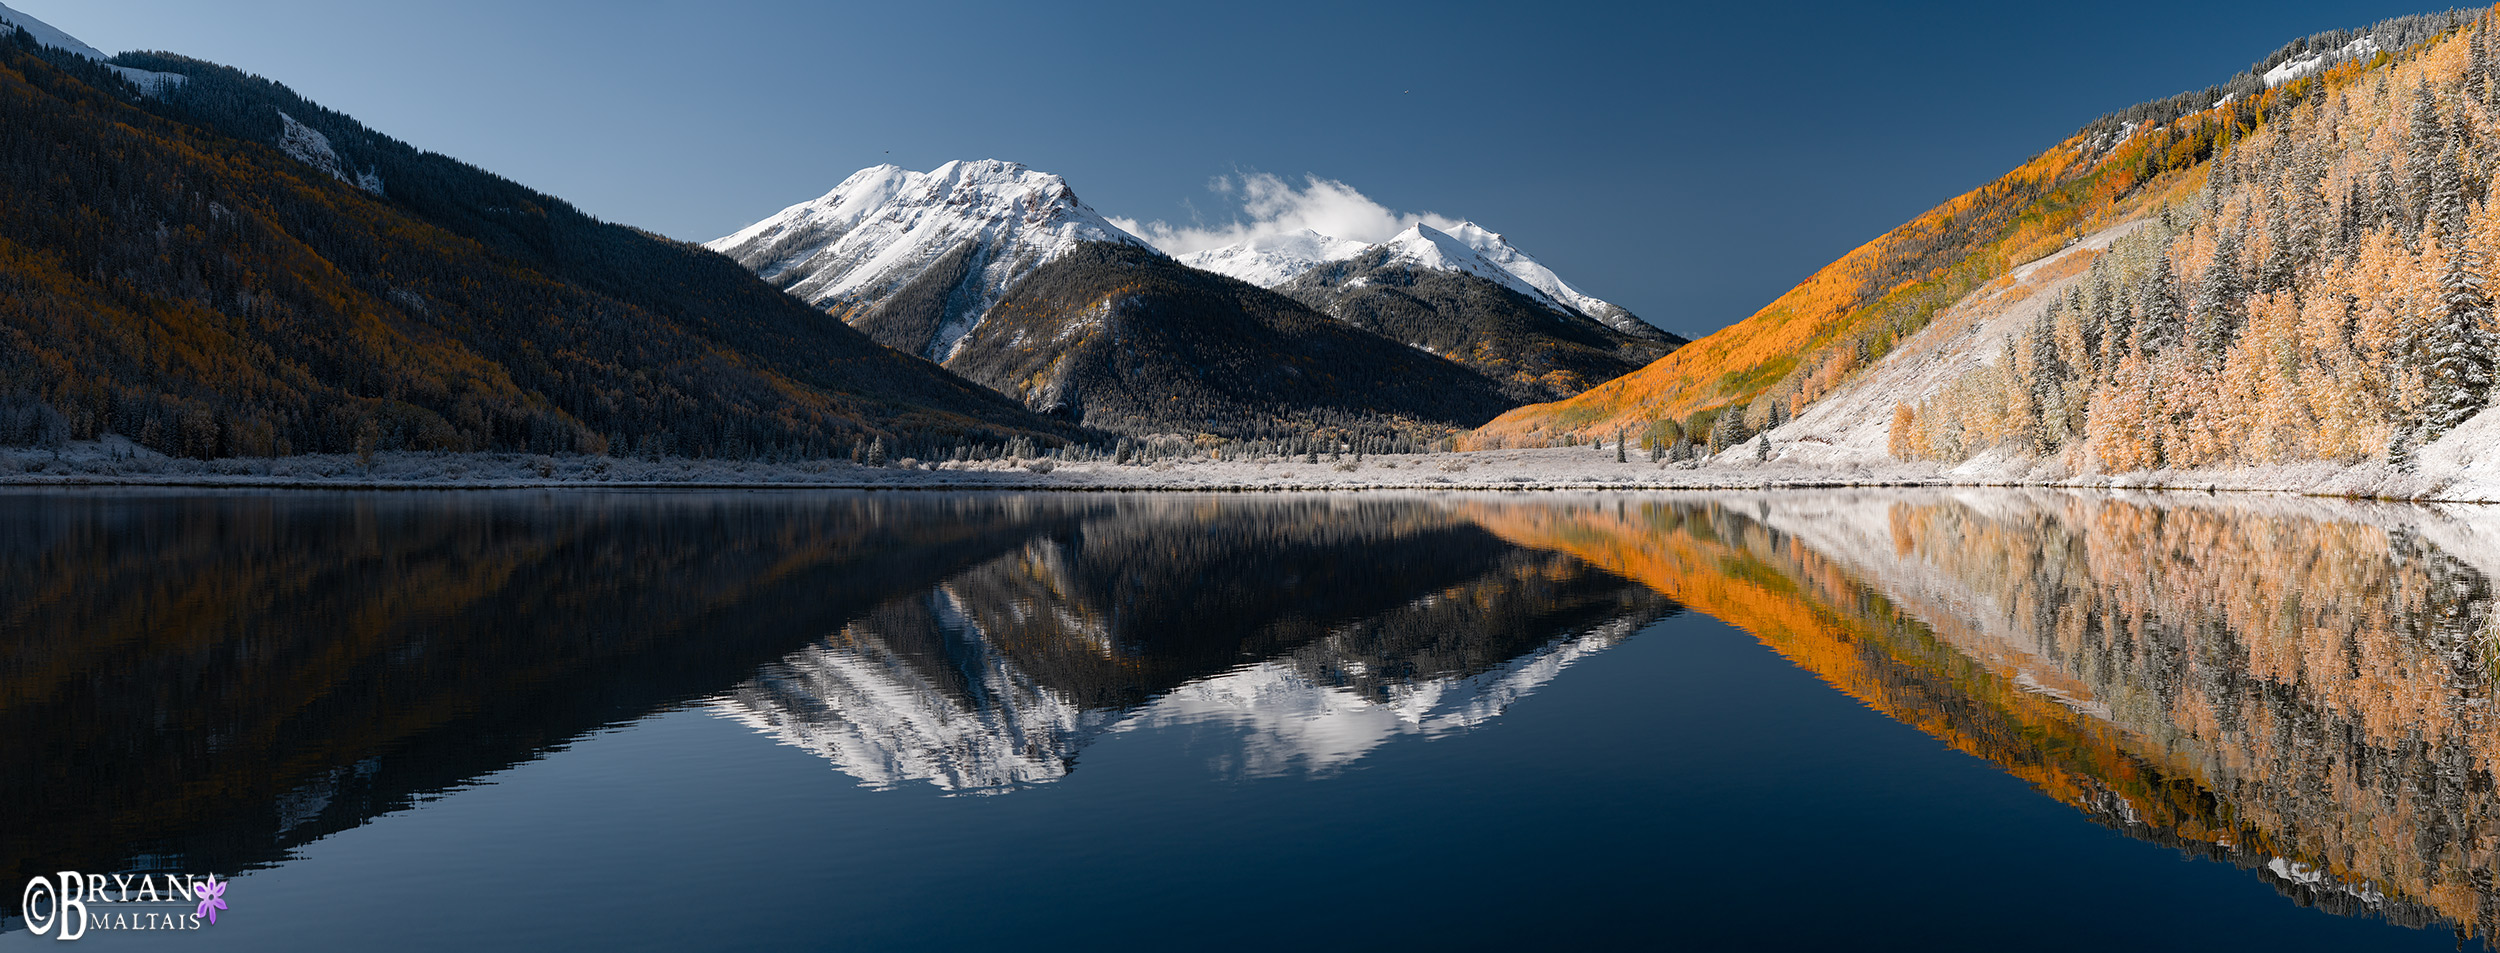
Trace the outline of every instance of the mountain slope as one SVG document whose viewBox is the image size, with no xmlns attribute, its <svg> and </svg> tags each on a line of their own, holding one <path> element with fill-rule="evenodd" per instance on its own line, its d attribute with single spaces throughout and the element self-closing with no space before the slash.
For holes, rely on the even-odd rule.
<svg viewBox="0 0 2500 953">
<path fill-rule="evenodd" d="M 1269 288 L 1352 325 L 1466 365 L 1493 380 L 1515 401 L 1533 401 L 1566 398 L 1654 361 L 1685 341 L 1567 284 L 1549 268 L 1509 244 L 1503 237 L 1468 221 L 1445 231 L 1419 222 L 1385 241 L 1369 244 L 1335 239 L 1307 229 L 1183 255 L 1182 263 Z"/>
<path fill-rule="evenodd" d="M 951 161 L 925 174 L 884 164 L 857 172 L 819 199 L 794 205 L 739 232 L 706 244 L 815 307 L 829 310 L 888 346 L 943 362 L 972 331 L 993 304 L 1026 275 L 1087 241 L 1141 243 L 1081 203 L 1060 177 L 999 160 Z"/>
<path fill-rule="evenodd" d="M 57 49 L 101 62 L 108 58 L 105 53 L 42 21 L 4 5 L 0 5 L 0 28 L 22 29 L 28 32 L 35 43 L 41 46 Z"/>
<path fill-rule="evenodd" d="M 882 165 L 856 173 L 828 193 L 710 244 L 887 346 L 915 352 L 1054 419 L 1119 432 L 1283 436 L 1323 428 L 1403 432 L 1433 437 L 1482 423 L 1509 406 L 1546 394 L 1527 386 L 1506 386 L 1468 368 L 1317 313 L 1287 297 L 1181 265 L 1112 225 L 1079 201 L 1061 178 L 1003 161 L 949 162 L 926 174 Z M 1279 260 L 1332 250 L 1315 235 L 1310 243 L 1282 243 L 1262 253 Z"/>
<path fill-rule="evenodd" d="M 2491 425 L 2463 426 L 2491 408 L 2500 337 L 2488 286 L 2500 247 L 2500 211 L 2490 203 L 2490 158 L 2500 141 L 2500 65 L 2491 16 L 2484 14 L 2391 57 L 2337 67 L 2277 88 L 2264 124 L 2245 130 L 2209 162 L 2201 191 L 2119 241 L 2063 289 L 2036 297 L 2027 320 L 1994 326 L 2001 356 L 1934 376 L 1916 393 L 1883 394 L 1893 402 L 1875 420 L 1807 421 L 1899 456 L 1959 464 L 1978 456 L 2048 461 L 2068 471 L 2103 472 L 2319 463 L 2412 470 L 2419 461 L 2462 470 L 2489 453 Z"/>
<path fill-rule="evenodd" d="M 1261 236 L 1238 243 L 1181 255 L 1178 260 L 1192 267 L 1238 279 L 1262 287 L 1277 288 L 1317 265 L 1355 257 L 1370 247 L 1367 243 L 1334 238 L 1306 228 L 1287 234 Z"/>
<path fill-rule="evenodd" d="M 1472 271 L 1419 262 L 1414 250 L 1395 241 L 1371 247 L 1354 257 L 1313 266 L 1274 290 L 1346 323 L 1470 367 L 1498 383 L 1513 400 L 1557 400 L 1635 370 L 1668 353 L 1680 340 L 1653 330 L 1656 339 L 1628 335 L 1576 313 L 1559 310 L 1517 280 L 1497 282 Z M 1428 254 L 1443 250 L 1422 239 Z M 1484 260 L 1462 246 L 1480 264 Z"/>
<path fill-rule="evenodd" d="M 378 449 L 618 449 L 732 455 L 784 448 L 827 453 L 867 433 L 1050 434 L 1060 430 L 987 392 L 826 321 L 716 254 L 585 216 L 558 200 L 384 137 L 269 82 L 220 66 L 163 54 L 122 55 L 115 66 L 187 75 L 148 99 L 117 70 L 77 55 L 0 43 L 0 179 L 11 198 L 0 210 L 0 401 L 57 411 L 77 437 L 117 431 L 163 452 L 202 456 Z"/>
<path fill-rule="evenodd" d="M 1468 274 L 1499 284 L 1557 311 L 1588 318 L 1624 334 L 1655 342 L 1680 341 L 1612 304 L 1580 291 L 1539 261 L 1514 247 L 1503 236 L 1471 222 L 1460 222 L 1445 230 L 1419 222 L 1387 240 L 1373 244 L 1337 239 L 1305 228 L 1292 234 L 1261 236 L 1230 245 L 1196 251 L 1180 256 L 1182 263 L 1270 288 L 1281 288 L 1315 267 L 1354 259 L 1378 249 L 1400 264 L 1423 269 Z"/>
<path fill-rule="evenodd" d="M 1429 432 L 1479 423 L 1514 403 L 1487 379 L 1463 367 L 1328 318 L 1278 294 L 1184 266 L 1147 248 L 1117 241 L 1083 244 L 1036 270 L 1016 286 L 956 348 L 947 366 L 1047 414 L 1091 427 L 1133 433 L 1209 433 L 1241 437 L 1285 435 L 1320 426 Z"/>
<path fill-rule="evenodd" d="M 1942 311 L 2026 262 L 2036 261 L 2086 236 L 2182 202 L 2204 185 L 2208 160 L 2241 136 L 2311 98 L 2338 75 L 2354 73 L 2388 57 L 2374 50 L 2403 50 L 2462 21 L 2443 14 L 2386 21 L 2367 30 L 2322 33 L 2288 45 L 2223 85 L 2137 106 L 2099 120 L 1994 182 L 1945 203 L 1842 257 L 1747 319 L 1680 349 L 1643 370 L 1564 401 L 1519 408 L 1488 425 L 1470 439 L 1475 446 L 1534 444 L 1682 423 L 1684 431 L 1724 430 L 1740 435 L 1785 421 L 1881 359 Z M 2374 58 L 2330 67 L 2348 54 Z"/>
</svg>

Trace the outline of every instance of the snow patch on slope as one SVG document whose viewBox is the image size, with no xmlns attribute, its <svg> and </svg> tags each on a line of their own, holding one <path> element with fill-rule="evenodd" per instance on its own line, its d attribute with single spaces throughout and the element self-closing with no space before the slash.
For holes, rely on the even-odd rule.
<svg viewBox="0 0 2500 953">
<path fill-rule="evenodd" d="M 1286 234 L 1260 236 L 1238 243 L 1190 253 L 1178 259 L 1187 265 L 1273 289 L 1324 263 L 1349 260 L 1376 249 L 1386 249 L 1389 262 L 1417 268 L 1471 274 L 1500 284 L 1558 311 L 1585 316 L 1630 334 L 1653 331 L 1622 308 L 1577 289 L 1544 264 L 1510 244 L 1503 236 L 1470 221 L 1460 221 L 1444 229 L 1418 221 L 1377 245 L 1339 239 L 1308 229 Z"/>
<path fill-rule="evenodd" d="M 2262 74 L 2262 80 L 2268 88 L 2277 87 L 2342 62 L 2369 57 L 2381 51 L 2374 38 L 2366 36 L 2355 40 L 2340 49 L 2330 52 L 2312 52 L 2286 61 Z"/>
<path fill-rule="evenodd" d="M 1769 435 L 1786 461 L 1813 466 L 1860 466 L 1891 463 L 1888 445 L 1893 410 L 1897 403 L 1919 404 L 1968 373 L 1997 360 L 2006 341 L 2032 326 L 2042 311 L 2071 285 L 2083 279 L 2090 258 L 2149 221 L 2141 218 L 2097 232 L 2058 252 L 2022 266 L 1952 305 L 1854 380 L 1812 404 Z M 1755 451 L 1750 444 L 1723 451 L 1732 458 L 1746 458 Z"/>
<path fill-rule="evenodd" d="M 377 195 L 382 194 L 382 181 L 377 172 L 369 170 L 351 175 L 325 135 L 280 110 L 278 114 L 283 124 L 278 146 L 286 154 L 336 179 Z"/>
<path fill-rule="evenodd" d="M 107 68 L 123 76 L 147 96 L 161 99 L 188 82 L 189 77 L 178 73 L 155 71 L 105 64 Z"/>
<path fill-rule="evenodd" d="M 42 21 L 0 4 L 0 22 L 24 29 L 41 45 L 64 50 L 82 56 L 99 61 L 107 59 L 107 54 Z"/>
<path fill-rule="evenodd" d="M 1182 255 L 1178 260 L 1191 267 L 1235 278 L 1262 287 L 1272 288 L 1285 283 L 1321 264 L 1353 258 L 1371 246 L 1362 242 L 1333 238 L 1308 229 L 1291 233 L 1260 236 L 1244 242 Z"/>
<path fill-rule="evenodd" d="M 1544 298 L 1587 316 L 1614 325 L 1607 315 L 1623 313 L 1619 307 L 1581 291 L 1565 281 L 1550 268 L 1513 246 L 1501 235 L 1468 221 L 1446 230 L 1446 234 L 1477 252 L 1485 260 L 1534 289 Z M 1624 320 L 1638 321 L 1624 314 Z"/>
<path fill-rule="evenodd" d="M 835 310 L 869 304 L 905 286 L 939 260 L 970 241 L 978 250 L 980 299 L 969 323 L 945 328 L 928 356 L 942 361 L 1017 280 L 1088 241 L 1111 241 L 1152 248 L 1080 202 L 1063 178 L 1002 160 L 952 161 L 923 174 L 884 164 L 857 172 L 820 198 L 791 206 L 732 235 L 706 243 L 707 248 L 726 255 L 816 307 Z"/>
</svg>

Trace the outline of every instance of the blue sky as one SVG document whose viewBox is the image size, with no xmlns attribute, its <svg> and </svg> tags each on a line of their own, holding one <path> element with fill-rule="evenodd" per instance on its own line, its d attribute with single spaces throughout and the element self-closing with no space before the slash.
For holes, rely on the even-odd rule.
<svg viewBox="0 0 2500 953">
<path fill-rule="evenodd" d="M 2217 82 L 2294 37 L 2431 8 L 2382 2 L 2008 4 L 1134 3 L 1060 4 L 440 0 L 392 4 L 299 0 L 13 0 L 9 4 L 106 50 L 165 49 L 259 72 L 415 145 L 455 156 L 565 198 L 602 217 L 694 241 L 723 235 L 882 161 L 922 170 L 952 158 L 1008 158 L 1063 175 L 1100 212 L 1143 220 L 1225 222 L 1240 211 L 1210 180 L 1249 173 L 1340 181 L 1388 209 L 1470 218 L 1498 231 L 1575 283 L 1669 329 L 1695 336 L 1744 318 L 1810 272 L 1921 210 L 1995 177 L 2105 111 Z"/>
</svg>

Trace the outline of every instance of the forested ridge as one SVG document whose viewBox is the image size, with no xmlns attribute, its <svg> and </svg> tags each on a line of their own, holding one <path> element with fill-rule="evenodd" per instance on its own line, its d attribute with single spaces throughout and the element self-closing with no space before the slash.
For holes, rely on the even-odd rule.
<svg viewBox="0 0 2500 953">
<path fill-rule="evenodd" d="M 1466 367 L 1324 316 L 1285 296 L 1230 278 L 1192 269 L 1153 251 L 1123 243 L 1091 242 L 1041 267 L 1016 285 L 948 359 L 948 366 L 1041 412 L 1094 428 L 1130 434 L 1173 434 L 1269 441 L 1326 430 L 1338 434 L 1401 435 L 1407 440 L 1435 440 L 1484 421 L 1515 403 L 1494 382 Z"/>
<path fill-rule="evenodd" d="M 1517 291 L 1474 274 L 1416 267 L 1394 261 L 1390 249 L 1376 248 L 1354 258 L 1319 265 L 1274 290 L 1353 326 L 1457 362 L 1491 379 L 1508 397 L 1520 402 L 1563 399 L 1644 366 L 1687 342 L 1666 332 L 1638 338 L 1586 317 L 1568 315 Z"/>
<path fill-rule="evenodd" d="M 1484 446 L 1565 443 L 1624 432 L 1682 436 L 1722 446 L 1792 418 L 1805 406 L 1843 387 L 1948 307 L 2019 265 L 2039 259 L 2105 227 L 2189 204 L 2204 185 L 2210 159 L 2317 97 L 2321 90 L 2411 55 L 2475 18 L 2471 11 L 2396 18 L 2362 30 L 2326 32 L 2288 44 L 2221 85 L 2139 105 L 2103 117 L 1995 181 L 1948 201 L 1843 256 L 1744 321 L 1697 340 L 1643 369 L 1570 399 L 1515 409 L 1480 430 L 1471 441 Z M 2317 70 L 2268 86 L 2266 71 L 2303 57 L 2319 57 Z M 2366 37 L 2358 59 L 2337 65 L 2331 57 Z"/>
<path fill-rule="evenodd" d="M 2500 245 L 2500 216 L 2490 190 L 2500 166 L 2500 63 L 2487 14 L 2370 69 L 2357 64 L 2324 74 L 2317 90 L 2214 158 L 2201 189 L 2095 261 L 2090 275 L 2048 306 L 1999 360 L 1924 400 L 1895 408 L 1892 447 L 1896 456 L 1956 461 L 1999 446 L 2066 460 L 2073 469 L 2107 471 L 2320 461 L 2349 464 L 2378 459 L 2405 469 L 2415 452 L 2489 407 L 2500 346 L 2488 283 Z"/>
<path fill-rule="evenodd" d="M 765 285 L 731 261 L 696 247 L 590 218 L 555 198 L 376 134 L 265 79 L 167 54 L 125 54 L 115 62 L 190 77 L 152 99 L 100 64 L 35 45 L 23 31 L 0 46 L 0 250 L 0 440 L 87 438 L 118 432 L 162 453 L 206 457 L 382 449 L 604 451 L 720 456 L 840 452 L 867 437 L 985 441 L 1077 435 L 924 361 L 893 352 Z M 279 150 L 292 120 L 318 134 L 337 161 L 328 171 Z"/>
</svg>

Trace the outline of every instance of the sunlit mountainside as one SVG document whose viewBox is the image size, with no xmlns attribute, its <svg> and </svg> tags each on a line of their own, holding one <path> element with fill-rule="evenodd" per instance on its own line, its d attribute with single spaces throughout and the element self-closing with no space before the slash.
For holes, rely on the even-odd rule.
<svg viewBox="0 0 2500 953">
<path fill-rule="evenodd" d="M 2400 18 L 2364 30 L 2323 33 L 2288 45 L 2223 85 L 2105 116 L 1996 181 L 1945 203 L 1842 257 L 1748 319 L 1573 399 L 1512 410 L 1475 434 L 1477 445 L 1571 443 L 1627 431 L 1721 448 L 1762 433 L 1831 457 L 1963 459 L 1994 450 L 2054 455 L 2074 471 L 2210 464 L 2236 459 L 2357 459 L 2432 440 L 2480 406 L 2488 370 L 2456 363 L 2490 334 L 2488 307 L 2471 290 L 2489 262 L 2483 209 L 2494 125 L 2486 15 L 2464 12 Z M 2054 269 L 2026 267 L 2074 248 Z M 1843 408 L 1813 416 L 1837 396 Z"/>
</svg>

